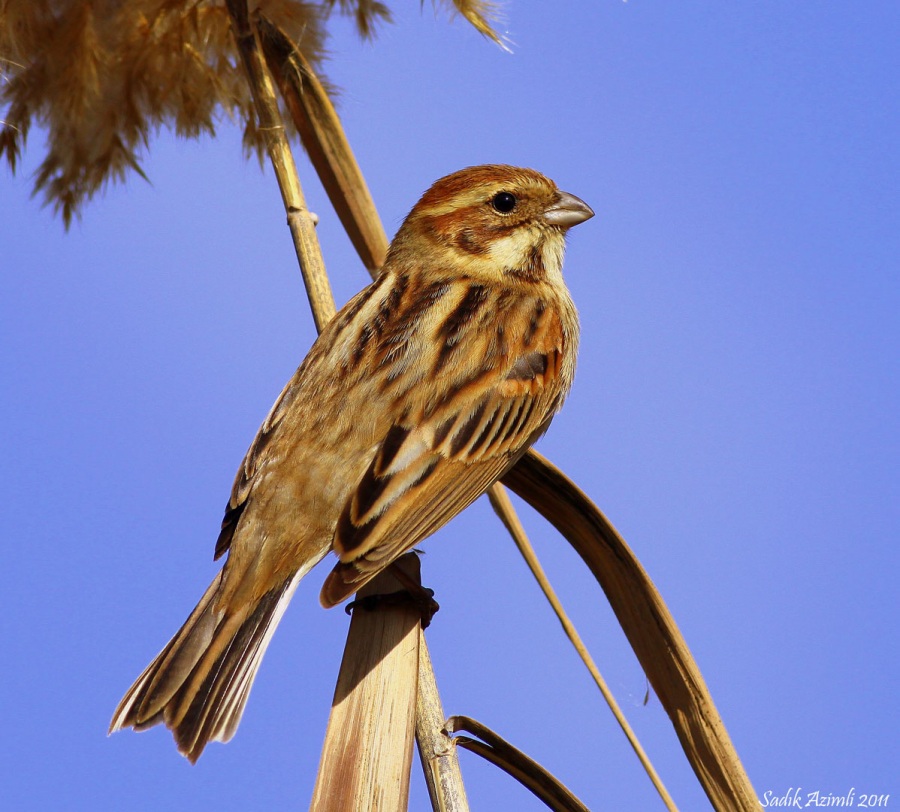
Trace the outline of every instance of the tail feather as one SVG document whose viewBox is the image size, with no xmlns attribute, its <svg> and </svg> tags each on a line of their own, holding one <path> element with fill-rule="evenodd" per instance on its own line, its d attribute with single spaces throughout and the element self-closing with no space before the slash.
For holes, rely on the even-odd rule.
<svg viewBox="0 0 900 812">
<path fill-rule="evenodd" d="M 126 727 L 142 730 L 161 722 L 171 729 L 179 749 L 191 761 L 196 762 L 209 740 L 228 741 L 236 730 L 262 657 L 300 579 L 299 573 L 264 595 L 247 611 L 232 615 L 216 607 L 215 597 L 223 579 L 220 571 L 180 630 L 138 678 L 119 704 L 110 726 L 110 733 Z"/>
<path fill-rule="evenodd" d="M 207 742 L 211 740 L 228 741 L 235 733 L 264 652 L 291 597 L 298 579 L 292 579 L 265 595 L 251 614 L 232 629 L 224 629 L 221 637 L 226 638 L 226 644 L 219 653 L 213 646 L 194 670 L 191 681 L 186 682 L 170 706 L 173 710 L 171 724 L 180 750 L 193 760 L 197 758 Z"/>
<path fill-rule="evenodd" d="M 134 682 L 118 705 L 110 725 L 109 733 L 128 727 L 143 730 L 163 721 L 162 711 L 199 659 L 206 646 L 198 645 L 205 638 L 212 638 L 207 629 L 213 601 L 222 579 L 222 572 L 220 571 L 181 628 Z M 185 662 L 186 655 L 190 652 L 192 642 L 196 653 L 191 661 Z M 217 622 L 213 619 L 213 631 Z"/>
</svg>

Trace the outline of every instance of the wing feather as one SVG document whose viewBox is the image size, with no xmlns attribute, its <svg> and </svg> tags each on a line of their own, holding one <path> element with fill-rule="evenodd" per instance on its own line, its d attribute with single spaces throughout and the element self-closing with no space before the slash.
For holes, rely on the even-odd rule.
<svg viewBox="0 0 900 812">
<path fill-rule="evenodd" d="M 532 394 L 533 377 L 513 377 L 497 381 L 465 410 L 424 421 L 416 427 L 394 424 L 339 519 L 333 546 L 341 559 L 323 585 L 321 600 L 326 607 L 341 602 L 401 554 L 437 530 L 476 499 L 501 477 L 548 426 L 560 397 L 552 386 Z"/>
<path fill-rule="evenodd" d="M 442 285 L 440 301 L 423 310 L 421 296 L 410 296 L 405 311 L 385 314 L 384 323 L 365 343 L 365 350 L 389 373 L 381 377 L 379 395 L 389 399 L 391 420 L 382 422 L 372 457 L 337 518 L 332 543 L 340 561 L 324 584 L 321 599 L 325 607 L 340 602 L 401 554 L 437 530 L 498 480 L 549 424 L 571 384 L 578 333 L 563 326 L 577 321 L 571 301 L 544 285 L 507 297 L 507 287 L 471 283 L 470 288 Z M 251 450 L 245 467 L 249 476 L 236 484 L 228 516 L 240 520 L 238 505 L 252 495 L 247 483 L 263 464 Z M 270 455 L 280 440 L 258 438 Z M 281 407 L 276 406 L 267 422 L 269 431 L 276 425 Z M 362 335 L 349 342 L 361 346 Z"/>
</svg>

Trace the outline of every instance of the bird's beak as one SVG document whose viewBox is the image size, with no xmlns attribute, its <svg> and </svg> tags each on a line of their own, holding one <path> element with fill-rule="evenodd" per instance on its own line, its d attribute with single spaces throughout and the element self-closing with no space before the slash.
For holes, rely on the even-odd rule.
<svg viewBox="0 0 900 812">
<path fill-rule="evenodd" d="M 594 211 L 582 200 L 566 192 L 559 192 L 557 201 L 545 211 L 544 218 L 547 223 L 565 228 L 569 228 L 585 221 L 594 216 Z"/>
</svg>

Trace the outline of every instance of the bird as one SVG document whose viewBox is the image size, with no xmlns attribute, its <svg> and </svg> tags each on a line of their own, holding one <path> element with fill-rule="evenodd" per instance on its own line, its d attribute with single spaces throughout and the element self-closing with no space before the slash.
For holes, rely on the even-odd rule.
<svg viewBox="0 0 900 812">
<path fill-rule="evenodd" d="M 339 559 L 322 585 L 320 600 L 325 608 L 338 605 L 401 555 L 448 522 L 505 474 L 548 427 L 572 386 L 579 338 L 579 317 L 562 275 L 566 232 L 595 214 L 587 204 L 533 169 L 493 164 L 465 168 L 435 181 L 405 218 L 374 281 L 355 296 L 327 324 L 269 412 L 237 471 L 215 548 L 215 558 L 228 558 L 182 627 L 127 691 L 114 713 L 109 732 L 129 727 L 139 731 L 163 722 L 172 732 L 179 751 L 194 763 L 210 741 L 229 741 L 236 731 L 264 652 L 300 580 L 332 549 Z"/>
</svg>

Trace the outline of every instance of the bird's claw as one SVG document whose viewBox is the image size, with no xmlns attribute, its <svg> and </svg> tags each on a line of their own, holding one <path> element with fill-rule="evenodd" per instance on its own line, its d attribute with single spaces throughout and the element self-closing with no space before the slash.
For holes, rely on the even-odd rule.
<svg viewBox="0 0 900 812">
<path fill-rule="evenodd" d="M 364 596 L 348 603 L 345 608 L 345 612 L 349 615 L 357 608 L 367 611 L 374 611 L 383 607 L 400 606 L 411 603 L 419 610 L 423 629 L 428 627 L 434 615 L 439 609 L 439 605 L 434 599 L 434 590 L 427 588 L 421 587 L 416 590 L 405 589 L 390 593 Z"/>
</svg>

